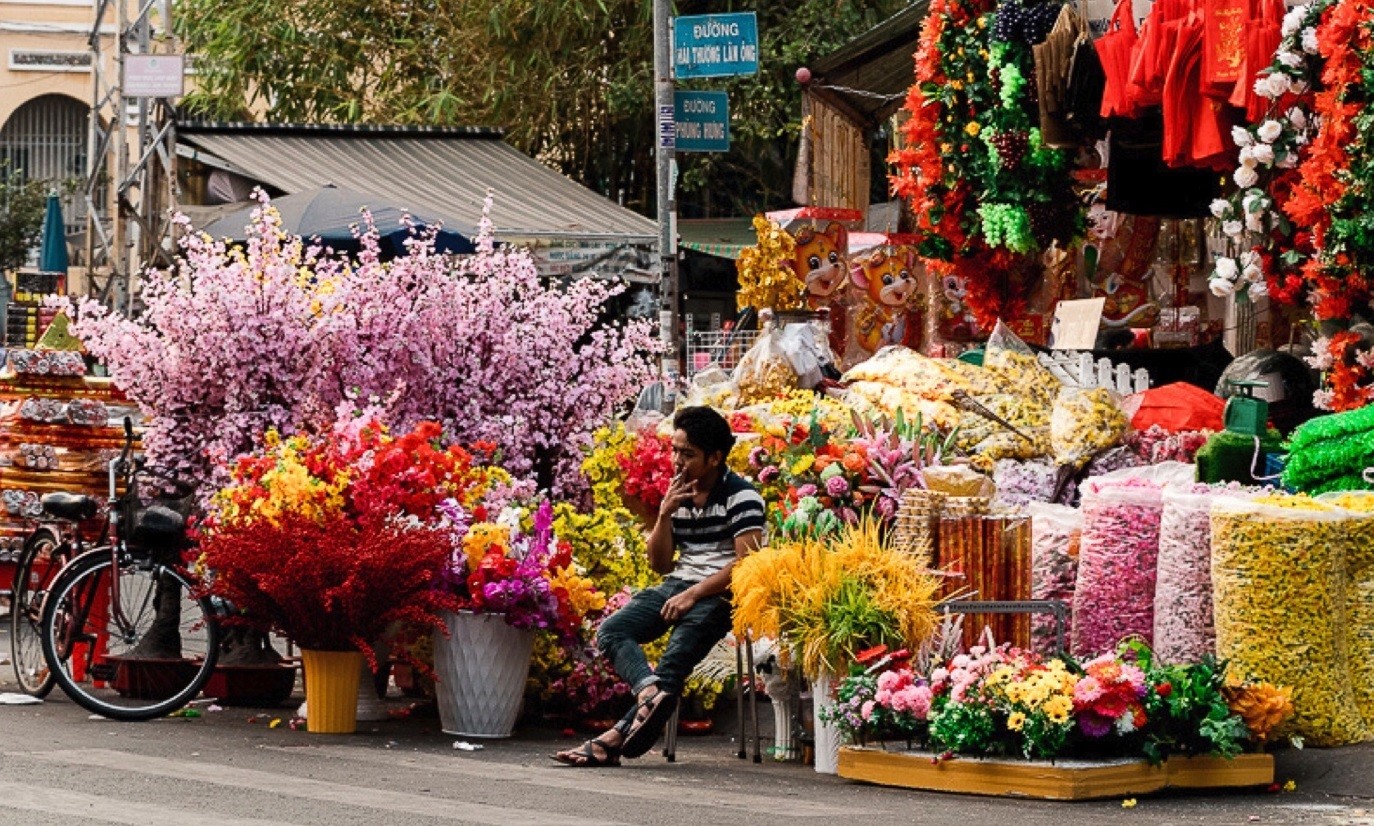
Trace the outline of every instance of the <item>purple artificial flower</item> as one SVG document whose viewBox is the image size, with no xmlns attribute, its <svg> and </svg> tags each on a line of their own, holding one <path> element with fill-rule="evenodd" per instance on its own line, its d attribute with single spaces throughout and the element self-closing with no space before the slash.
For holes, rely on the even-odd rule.
<svg viewBox="0 0 1374 826">
<path fill-rule="evenodd" d="M 775 466 L 768 466 L 761 469 L 758 474 L 758 481 L 763 484 L 769 484 L 778 479 L 780 475 L 780 470 Z"/>
<path fill-rule="evenodd" d="M 848 480 L 842 476 L 835 476 L 825 481 L 826 492 L 831 496 L 838 497 L 848 493 L 850 488 Z"/>
</svg>

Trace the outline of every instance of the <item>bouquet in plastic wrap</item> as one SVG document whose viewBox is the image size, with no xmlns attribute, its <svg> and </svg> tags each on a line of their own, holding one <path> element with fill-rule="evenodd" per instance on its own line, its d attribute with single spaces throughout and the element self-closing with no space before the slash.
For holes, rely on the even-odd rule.
<svg viewBox="0 0 1374 826">
<path fill-rule="evenodd" d="M 798 386 L 799 378 L 784 350 L 781 332 L 769 326 L 756 342 L 741 358 L 734 371 L 733 378 L 740 404 L 745 405 L 769 401 L 786 395 Z"/>
</svg>

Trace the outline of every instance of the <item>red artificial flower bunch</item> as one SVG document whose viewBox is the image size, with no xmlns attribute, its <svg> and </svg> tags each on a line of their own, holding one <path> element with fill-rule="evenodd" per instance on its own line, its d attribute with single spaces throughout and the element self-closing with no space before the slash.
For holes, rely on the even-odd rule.
<svg viewBox="0 0 1374 826">
<path fill-rule="evenodd" d="M 1145 727 L 1147 717 L 1143 702 L 1150 689 L 1144 670 L 1109 653 L 1084 664 L 1084 676 L 1079 679 L 1073 690 L 1075 715 L 1080 729 L 1089 737 L 1100 738 L 1115 730 L 1122 735 Z"/>
<path fill-rule="evenodd" d="M 629 454 L 617 456 L 617 460 L 625 476 L 624 493 L 637 498 L 649 509 L 656 513 L 669 487 L 673 474 L 672 446 L 671 440 L 655 433 L 646 431 L 638 435 Z"/>
<path fill-rule="evenodd" d="M 321 522 L 303 514 L 286 514 L 278 521 L 250 520 L 217 525 L 203 535 L 199 547 L 199 565 L 208 571 L 208 592 L 227 600 L 237 611 L 223 621 L 285 635 L 309 650 L 361 650 L 375 669 L 376 661 L 372 645 L 396 621 L 428 627 L 440 623 L 439 611 L 460 609 L 458 598 L 434 587 L 439 573 L 451 553 L 452 545 L 446 531 L 371 520 L 356 523 L 339 517 Z"/>
</svg>

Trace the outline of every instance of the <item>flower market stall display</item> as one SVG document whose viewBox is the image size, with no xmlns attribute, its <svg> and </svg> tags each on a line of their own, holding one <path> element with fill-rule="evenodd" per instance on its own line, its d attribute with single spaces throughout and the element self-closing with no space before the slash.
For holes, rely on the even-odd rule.
<svg viewBox="0 0 1374 826">
<path fill-rule="evenodd" d="M 1240 674 L 1293 686 L 1294 732 L 1317 745 L 1337 745 L 1368 740 L 1372 734 L 1355 701 L 1349 652 L 1344 644 L 1348 628 L 1345 560 L 1349 545 L 1349 517 L 1341 511 L 1304 497 L 1271 494 L 1248 500 L 1222 499 L 1212 505 L 1212 573 L 1217 652 Z"/>
<path fill-rule="evenodd" d="M 426 419 L 440 422 L 448 439 L 464 444 L 487 441 L 499 446 L 505 468 L 558 495 L 582 494 L 581 450 L 591 433 L 654 378 L 653 356 L 659 347 L 647 322 L 604 323 L 606 304 L 624 287 L 589 277 L 564 284 L 542 280 L 529 251 L 516 247 L 494 248 L 487 202 L 474 256 L 455 257 L 436 253 L 431 238 L 417 237 L 404 255 L 382 263 L 375 232 L 363 231 L 362 250 L 355 263 L 280 232 L 280 217 L 262 195 L 264 203 L 241 250 L 193 233 L 185 234 L 177 268 L 142 277 L 141 315 L 130 319 L 88 301 L 73 308 L 73 330 L 146 416 L 149 460 L 214 489 L 223 481 L 222 470 L 234 456 L 257 447 L 269 428 L 285 434 L 329 428 L 339 404 L 375 404 L 392 425 L 406 431 Z"/>
<path fill-rule="evenodd" d="M 738 562 L 733 572 L 734 630 L 737 638 L 778 640 L 780 658 L 798 663 L 819 698 L 827 697 L 836 675 L 842 674 L 860 651 L 876 645 L 913 650 L 932 635 L 935 629 L 934 600 L 939 584 L 916 557 L 891 549 L 881 538 L 877 522 L 870 518 L 846 527 L 829 541 L 810 538 L 777 541 Z M 834 773 L 838 742 L 833 728 L 816 719 L 816 771 Z M 816 700 L 817 712 L 824 700 Z"/>
<path fill-rule="evenodd" d="M 1181 773 L 1173 785 L 1194 785 L 1185 778 L 1197 758 L 1241 759 L 1218 777 L 1192 779 L 1201 785 L 1263 785 L 1273 781 L 1273 763 L 1267 755 L 1241 755 L 1245 749 L 1263 747 L 1292 711 L 1285 688 L 1230 678 L 1228 668 L 1209 659 L 1193 665 L 1164 665 L 1155 660 L 1147 646 L 1136 643 L 1084 661 L 1043 657 L 1011 647 L 975 648 L 922 672 L 905 663 L 880 673 L 855 673 L 840 683 L 838 702 L 826 711 L 854 744 L 888 744 L 877 748 L 842 749 L 842 776 L 916 788 L 1066 799 L 1079 799 L 1157 790 L 1170 784 L 1168 774 Z M 1020 769 L 1021 761 L 1055 760 L 1054 768 L 1039 761 L 1033 774 Z M 1163 762 L 1167 770 L 1150 769 Z"/>
<path fill-rule="evenodd" d="M 458 597 L 435 586 L 454 546 L 449 531 L 440 521 L 439 505 L 448 501 L 472 503 L 499 495 L 496 487 L 509 479 L 502 470 L 485 467 L 459 447 L 438 448 L 439 424 L 425 423 L 408 433 L 392 437 L 375 424 L 354 420 L 323 436 L 282 438 L 272 431 L 264 435 L 264 450 L 237 459 L 230 471 L 230 484 L 215 494 L 212 513 L 201 534 L 199 566 L 207 572 L 210 592 L 231 602 L 241 613 L 224 620 L 293 638 L 304 651 L 310 731 L 345 732 L 354 730 L 360 662 L 365 659 L 376 668 L 373 646 L 395 621 L 429 625 L 438 621 L 438 611 L 462 608 Z M 335 665 L 344 681 L 337 696 L 321 693 L 329 688 L 325 667 Z"/>
</svg>

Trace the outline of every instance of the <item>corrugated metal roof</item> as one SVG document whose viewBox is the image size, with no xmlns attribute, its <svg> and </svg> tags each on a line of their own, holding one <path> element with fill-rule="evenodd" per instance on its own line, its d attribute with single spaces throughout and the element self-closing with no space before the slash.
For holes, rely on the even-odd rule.
<svg viewBox="0 0 1374 826">
<path fill-rule="evenodd" d="M 374 193 L 413 210 L 446 217 L 450 227 L 468 236 L 475 233 L 488 187 L 495 192 L 492 219 L 498 239 L 604 239 L 641 244 L 657 244 L 657 223 L 617 204 L 523 154 L 503 141 L 498 130 L 478 128 L 442 129 L 427 128 L 179 123 L 178 141 L 193 150 L 186 154 L 212 165 L 230 169 L 289 194 L 332 183 Z"/>
<path fill-rule="evenodd" d="M 757 244 L 757 237 L 752 225 L 752 218 L 725 218 L 721 219 L 683 219 L 678 221 L 677 226 L 680 247 L 694 251 L 723 258 L 737 259 L 742 250 Z"/>
</svg>

